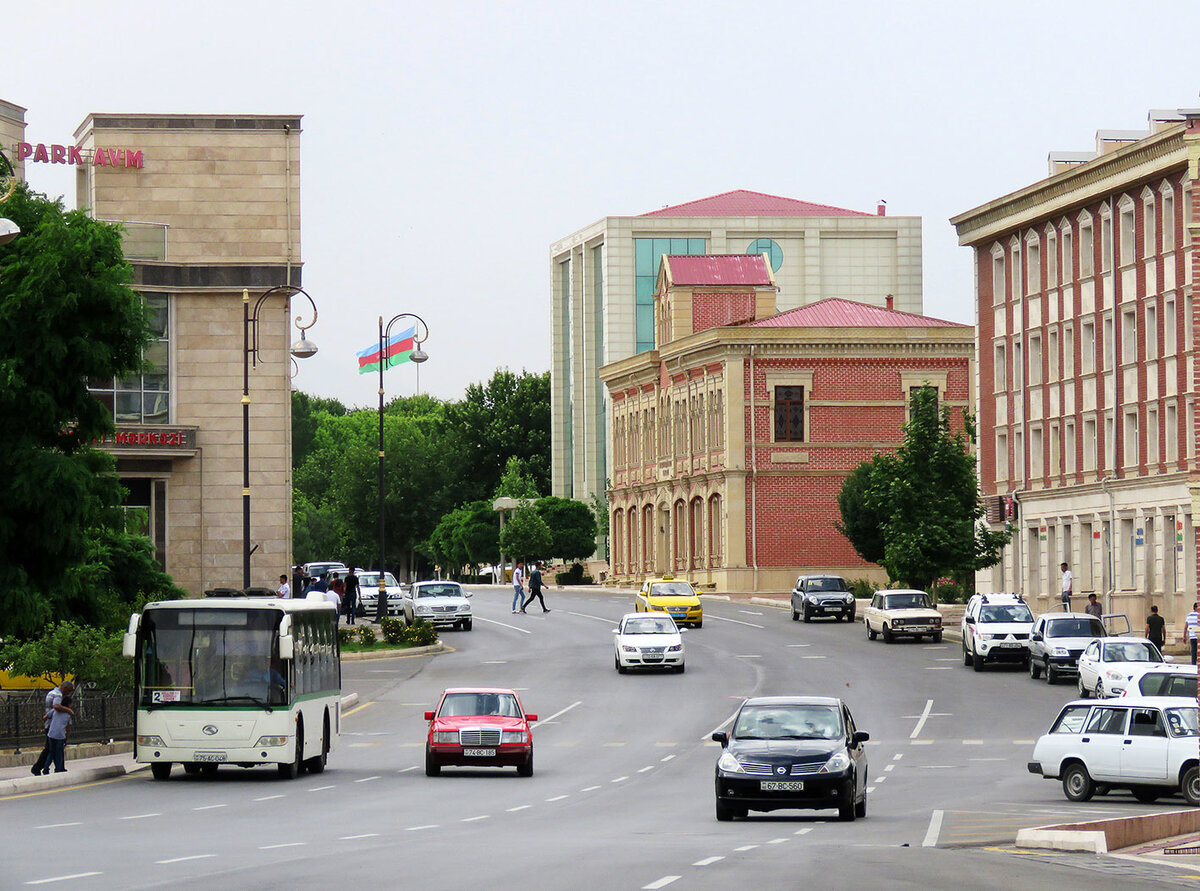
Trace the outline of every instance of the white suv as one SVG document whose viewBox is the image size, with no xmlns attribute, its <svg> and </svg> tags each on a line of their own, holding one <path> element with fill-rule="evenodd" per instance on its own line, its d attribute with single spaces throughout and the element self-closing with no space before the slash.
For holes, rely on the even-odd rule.
<svg viewBox="0 0 1200 891">
<path fill-rule="evenodd" d="M 980 672 L 988 662 L 1003 662 L 1027 665 L 1030 657 L 1029 638 L 1034 618 L 1029 608 L 1017 594 L 975 594 L 969 601 L 961 623 L 961 630 L 964 664 Z"/>
</svg>

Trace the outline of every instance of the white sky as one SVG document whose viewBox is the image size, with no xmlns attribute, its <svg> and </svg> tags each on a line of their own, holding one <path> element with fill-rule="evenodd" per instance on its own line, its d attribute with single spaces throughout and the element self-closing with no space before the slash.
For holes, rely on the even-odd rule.
<svg viewBox="0 0 1200 891">
<path fill-rule="evenodd" d="M 1198 10 L 1194 2 L 1135 3 L 1088 0 L 995 5 L 943 2 L 809 2 L 704 3 L 619 0 L 510 2 L 214 2 L 187 4 L 121 0 L 115 4 L 27 2 L 5 8 L 2 98 L 26 107 L 30 142 L 65 143 L 88 112 L 302 114 L 302 281 L 320 307 L 317 356 L 301 363 L 297 387 L 362 407 L 375 404 L 377 376 L 357 374 L 354 353 L 377 339 L 377 317 L 415 311 L 430 324 L 420 388 L 442 398 L 460 398 L 467 383 L 488 379 L 498 366 L 544 372 L 550 362 L 548 246 L 552 241 L 607 215 L 636 214 L 739 187 L 870 212 L 883 197 L 891 214 L 923 217 L 925 313 L 973 323 L 971 255 L 957 244 L 947 217 L 1044 177 L 1049 150 L 1090 151 L 1096 129 L 1144 129 L 1149 108 L 1200 107 L 1196 62 L 1183 35 Z M 74 200 L 70 169 L 26 165 L 33 187 Z M 412 368 L 387 373 L 388 398 L 415 392 Z"/>
</svg>

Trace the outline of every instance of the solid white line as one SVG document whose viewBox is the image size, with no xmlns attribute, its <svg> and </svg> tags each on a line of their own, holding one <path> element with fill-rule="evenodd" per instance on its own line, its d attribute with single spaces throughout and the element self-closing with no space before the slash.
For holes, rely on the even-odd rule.
<svg viewBox="0 0 1200 891">
<path fill-rule="evenodd" d="M 278 794 L 257 798 L 253 801 L 265 801 L 279 799 L 286 796 L 283 794 Z"/>
<path fill-rule="evenodd" d="M 155 861 L 156 864 L 162 865 L 195 860 L 211 858 L 215 857 L 215 854 L 200 854 Z"/>
<path fill-rule="evenodd" d="M 492 624 L 522 633 L 529 634 L 533 633 L 530 630 L 510 625 L 509 624 L 485 618 L 481 616 L 475 616 L 476 620 Z"/>
<path fill-rule="evenodd" d="M 560 795 L 546 799 L 544 800 L 548 803 L 555 802 L 565 799 L 570 796 L 564 794 Z"/>
<path fill-rule="evenodd" d="M 643 891 L 655 891 L 671 884 L 681 878 L 681 876 L 665 876 L 647 885 L 643 886 Z"/>
<path fill-rule="evenodd" d="M 428 824 L 424 825 L 410 827 L 406 827 L 406 831 L 418 831 L 422 830 L 435 828 L 439 828 L 439 824 Z"/>
<path fill-rule="evenodd" d="M 754 844 L 749 844 L 738 847 L 733 850 L 736 852 L 745 852 L 755 849 L 760 845 Z"/>
<path fill-rule="evenodd" d="M 82 825 L 82 822 L 67 822 L 63 823 L 39 825 L 34 827 L 36 829 L 48 829 L 59 828 Z"/>
<path fill-rule="evenodd" d="M 759 616 L 763 616 L 765 613 L 746 610 L 743 609 L 738 611 L 744 614 Z"/>
<path fill-rule="evenodd" d="M 653 765 L 647 766 L 642 768 L 637 771 L 637 773 L 643 773 L 654 769 Z"/>
<path fill-rule="evenodd" d="M 121 817 L 120 820 L 136 820 L 141 819 L 161 816 L 161 813 L 146 813 L 148 814 L 143 814 Z"/>
<path fill-rule="evenodd" d="M 507 809 L 507 812 L 517 812 L 532 807 L 532 805 L 523 805 Z"/>
<path fill-rule="evenodd" d="M 26 882 L 27 885 L 38 885 L 87 877 L 102 875 L 102 872 L 87 872 L 85 873 L 75 874 L 35 880 Z"/>
<path fill-rule="evenodd" d="M 762 629 L 766 626 L 718 616 L 709 613 L 705 618 L 714 620 L 739 624 L 744 626 Z"/>
<path fill-rule="evenodd" d="M 582 704 L 582 701 L 577 701 L 548 717 L 536 722 L 535 726 L 540 726 L 549 723 L 569 711 Z"/>
<path fill-rule="evenodd" d="M 615 626 L 620 623 L 618 621 L 609 618 L 603 617 L 571 611 L 566 611 L 568 615 L 596 620 Z"/>
<path fill-rule="evenodd" d="M 595 786 L 590 786 L 580 790 L 582 792 L 588 792 L 597 790 L 601 788 L 601 786 L 597 786 L 593 785 Z"/>
<path fill-rule="evenodd" d="M 358 779 L 353 782 L 357 783 L 363 783 L 375 780 L 382 778 L 377 775 Z"/>
<path fill-rule="evenodd" d="M 263 846 L 259 846 L 258 850 L 268 850 L 292 847 L 301 846 L 306 846 L 308 842 L 294 842 L 290 843 L 285 843 Z"/>
<path fill-rule="evenodd" d="M 366 833 L 364 834 L 356 835 L 341 837 L 340 836 L 339 840 L 356 840 L 366 838 L 374 837 L 378 837 L 378 833 Z"/>
<path fill-rule="evenodd" d="M 202 806 L 193 808 L 194 811 L 201 811 L 213 809 L 223 808 L 227 806 L 226 804 L 213 804 L 215 805 Z"/>
<path fill-rule="evenodd" d="M 469 818 L 464 818 L 459 822 L 474 822 L 488 819 L 490 817 L 487 815 L 482 815 Z"/>
<path fill-rule="evenodd" d="M 910 735 L 910 740 L 915 740 L 919 735 L 931 711 L 933 703 L 932 699 L 926 701 L 925 707 L 913 731 Z"/>
<path fill-rule="evenodd" d="M 703 859 L 692 864 L 693 866 L 700 867 L 707 866 L 725 859 L 725 857 L 719 855 L 717 856 L 713 856 Z"/>
<path fill-rule="evenodd" d="M 936 847 L 940 832 L 943 816 L 943 810 L 934 810 L 932 813 L 930 823 L 922 844 L 923 847 Z"/>
</svg>

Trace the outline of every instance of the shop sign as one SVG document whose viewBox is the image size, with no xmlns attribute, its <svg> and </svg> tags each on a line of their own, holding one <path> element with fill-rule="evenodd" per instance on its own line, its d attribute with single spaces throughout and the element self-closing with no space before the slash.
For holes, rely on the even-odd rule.
<svg viewBox="0 0 1200 891">
<path fill-rule="evenodd" d="M 114 434 L 101 438 L 97 444 L 103 447 L 122 449 L 148 448 L 153 449 L 168 449 L 182 451 L 196 451 L 196 428 L 158 428 L 150 429 L 141 426 L 138 428 L 117 428 Z"/>
<path fill-rule="evenodd" d="M 141 169 L 143 165 L 143 151 L 131 149 L 96 148 L 90 152 L 79 146 L 52 144 L 48 146 L 42 143 L 34 144 L 19 141 L 16 153 L 18 162 L 29 160 L 36 163 L 43 163 L 118 167 Z"/>
</svg>

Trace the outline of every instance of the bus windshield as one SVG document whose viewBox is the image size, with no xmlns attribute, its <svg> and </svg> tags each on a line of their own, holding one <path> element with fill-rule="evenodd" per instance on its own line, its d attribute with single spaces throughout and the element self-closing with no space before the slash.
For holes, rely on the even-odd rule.
<svg viewBox="0 0 1200 891">
<path fill-rule="evenodd" d="M 283 706 L 289 702 L 289 684 L 278 651 L 278 626 L 282 614 L 276 610 L 216 609 L 147 609 L 143 615 L 138 649 L 139 705 L 151 707 L 186 705 L 226 706 L 231 705 Z"/>
</svg>

